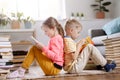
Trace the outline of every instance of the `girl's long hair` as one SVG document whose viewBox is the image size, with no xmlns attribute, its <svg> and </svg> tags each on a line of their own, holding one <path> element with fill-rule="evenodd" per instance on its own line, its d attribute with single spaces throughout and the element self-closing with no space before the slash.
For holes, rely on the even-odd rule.
<svg viewBox="0 0 120 80">
<path fill-rule="evenodd" d="M 44 20 L 43 24 L 48 26 L 50 28 L 55 28 L 55 26 L 61 36 L 64 37 L 64 31 L 61 25 L 55 18 L 51 17 L 49 17 L 45 22 Z"/>
</svg>

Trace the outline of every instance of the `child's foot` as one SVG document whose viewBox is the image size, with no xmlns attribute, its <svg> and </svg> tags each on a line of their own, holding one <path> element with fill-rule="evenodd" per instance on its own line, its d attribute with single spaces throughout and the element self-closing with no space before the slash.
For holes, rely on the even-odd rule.
<svg viewBox="0 0 120 80">
<path fill-rule="evenodd" d="M 14 71 L 13 72 L 8 74 L 6 77 L 7 78 L 23 78 L 25 73 L 25 69 L 24 69 L 20 67 L 18 70 Z"/>
<path fill-rule="evenodd" d="M 107 60 L 108 65 L 109 64 L 114 64 L 115 66 L 115 67 L 111 68 L 114 69 L 116 66 L 116 65 L 115 61 L 113 60 Z"/>
<path fill-rule="evenodd" d="M 110 64 L 106 64 L 104 67 L 104 69 L 107 71 L 105 72 L 110 72 L 111 71 L 116 67 L 116 63 L 112 63 Z"/>
</svg>

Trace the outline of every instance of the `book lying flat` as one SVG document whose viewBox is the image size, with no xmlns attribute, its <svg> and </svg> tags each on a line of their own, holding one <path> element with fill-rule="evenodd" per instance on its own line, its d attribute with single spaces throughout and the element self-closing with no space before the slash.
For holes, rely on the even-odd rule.
<svg viewBox="0 0 120 80">
<path fill-rule="evenodd" d="M 0 59 L 13 59 L 13 55 L 0 55 Z"/>
<path fill-rule="evenodd" d="M 14 67 L 18 67 L 22 65 L 22 63 L 20 64 L 14 64 L 13 63 Z"/>
<path fill-rule="evenodd" d="M 13 51 L 13 56 L 15 56 L 26 55 L 27 53 L 27 51 Z"/>
<path fill-rule="evenodd" d="M 0 45 L 11 45 L 11 42 L 7 41 L 7 42 L 2 41 L 1 40 Z"/>
<path fill-rule="evenodd" d="M 9 61 L 13 59 L 0 59 L 0 62 L 11 62 Z"/>
<path fill-rule="evenodd" d="M 0 45 L 0 48 L 11 48 L 13 46 L 11 45 Z"/>
<path fill-rule="evenodd" d="M 3 62 L 1 63 L 0 61 L 0 66 L 11 65 L 13 65 L 13 62 Z"/>
<path fill-rule="evenodd" d="M 0 66 L 0 69 L 6 69 L 14 67 L 14 65 L 9 65 L 5 66 Z"/>
<path fill-rule="evenodd" d="M 13 59 L 25 58 L 25 55 L 16 55 L 18 56 L 13 56 Z"/>
<path fill-rule="evenodd" d="M 0 55 L 6 56 L 10 56 L 14 54 L 11 52 L 0 52 Z"/>
<path fill-rule="evenodd" d="M 3 35 L 5 36 L 0 36 L 0 41 L 9 41 L 10 40 L 10 36 L 8 35 Z"/>
<path fill-rule="evenodd" d="M 8 48 L 0 48 L 0 52 L 12 52 L 12 47 Z"/>
<path fill-rule="evenodd" d="M 14 63 L 17 62 L 23 62 L 25 60 L 23 59 L 11 59 L 13 60 L 9 60 Z"/>
<path fill-rule="evenodd" d="M 10 69 L 0 69 L 0 73 L 9 73 L 10 71 Z"/>
</svg>

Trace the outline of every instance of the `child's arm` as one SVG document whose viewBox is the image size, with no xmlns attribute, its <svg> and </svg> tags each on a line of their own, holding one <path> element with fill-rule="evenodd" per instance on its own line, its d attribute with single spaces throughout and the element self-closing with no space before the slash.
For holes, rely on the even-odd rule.
<svg viewBox="0 0 120 80">
<path fill-rule="evenodd" d="M 85 44 L 86 40 L 84 39 L 83 39 L 79 41 L 76 46 L 76 51 L 74 56 L 76 60 L 76 58 L 77 58 L 80 52 L 80 50 L 83 44 Z"/>
</svg>

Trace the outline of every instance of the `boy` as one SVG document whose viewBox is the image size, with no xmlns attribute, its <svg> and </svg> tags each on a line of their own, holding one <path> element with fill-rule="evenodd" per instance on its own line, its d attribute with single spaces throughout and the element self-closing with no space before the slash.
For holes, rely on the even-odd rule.
<svg viewBox="0 0 120 80">
<path fill-rule="evenodd" d="M 85 43 L 86 43 L 86 39 L 83 39 L 81 40 L 77 43 L 76 44 L 74 40 L 78 38 L 80 31 L 81 33 L 82 27 L 81 25 L 77 20 L 73 19 L 72 20 L 68 20 L 66 23 L 65 27 L 66 35 L 64 39 L 64 47 L 65 45 L 64 49 L 65 55 L 64 70 L 68 72 L 69 73 L 80 73 L 85 67 L 90 57 L 92 61 L 93 59 L 93 62 L 97 65 L 98 69 L 101 69 L 102 67 L 104 68 L 106 72 L 108 72 L 112 70 L 116 67 L 116 64 L 114 62 L 110 63 L 107 63 L 107 61 L 101 54 L 96 47 L 91 44 L 87 44 L 82 50 L 81 52 L 80 50 Z"/>
</svg>

